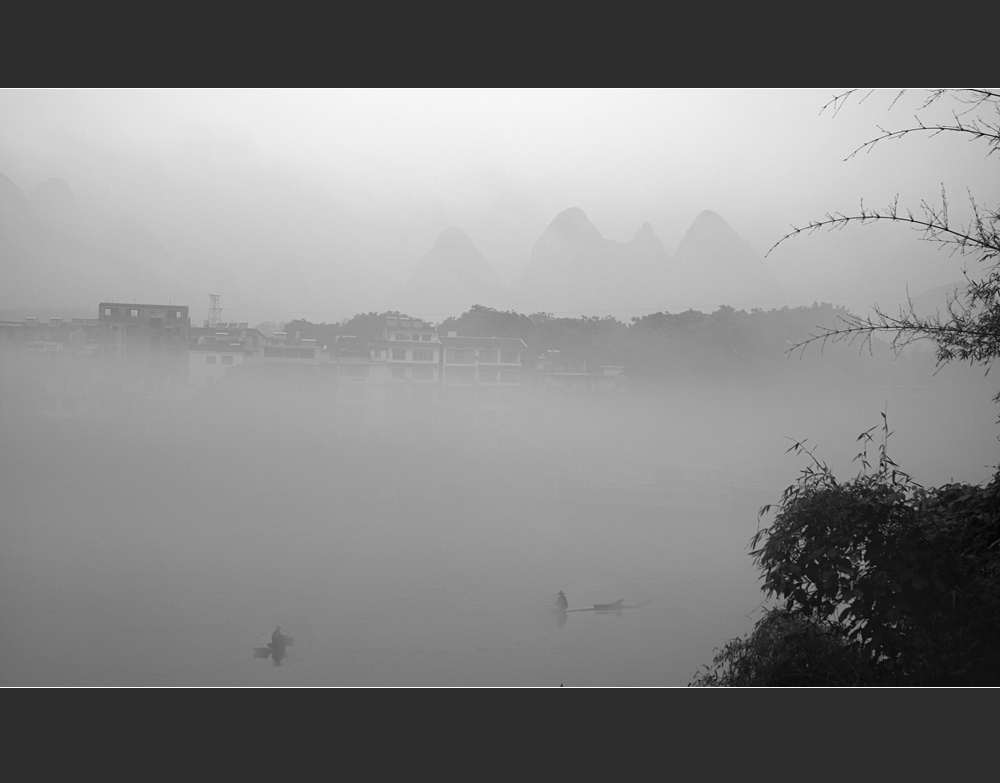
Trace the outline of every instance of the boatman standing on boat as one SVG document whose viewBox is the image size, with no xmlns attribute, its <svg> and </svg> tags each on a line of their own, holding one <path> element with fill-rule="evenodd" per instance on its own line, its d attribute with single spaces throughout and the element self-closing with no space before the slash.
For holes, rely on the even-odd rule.
<svg viewBox="0 0 1000 783">
<path fill-rule="evenodd" d="M 564 611 L 568 608 L 568 602 L 566 597 L 563 591 L 559 591 L 558 598 L 556 604 L 557 608 Z"/>
</svg>

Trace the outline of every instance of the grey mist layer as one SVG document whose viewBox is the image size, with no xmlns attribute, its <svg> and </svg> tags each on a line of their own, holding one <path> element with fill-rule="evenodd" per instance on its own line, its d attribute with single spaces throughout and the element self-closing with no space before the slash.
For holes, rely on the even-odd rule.
<svg viewBox="0 0 1000 783">
<path fill-rule="evenodd" d="M 789 356 L 787 349 L 845 313 L 907 300 L 931 313 L 962 278 L 962 261 L 880 226 L 803 238 L 767 253 L 792 223 L 866 203 L 933 197 L 942 187 L 996 197 L 979 156 L 965 147 L 892 147 L 859 161 L 842 161 L 883 117 L 886 102 L 832 118 L 818 113 L 833 91 L 2 91 L 0 95 L 0 577 L 0 624 L 6 648 L 0 683 L 7 685 L 685 685 L 720 641 L 750 629 L 763 598 L 747 547 L 762 505 L 775 502 L 805 464 L 786 451 L 801 438 L 845 477 L 856 472 L 857 436 L 889 415 L 892 454 L 920 482 L 983 481 L 997 461 L 993 378 L 957 365 L 936 373 L 933 353 L 918 346 L 897 357 L 878 340 L 869 352 L 841 345 Z M 276 627 L 295 640 L 279 656 L 253 657 L 273 641 Z"/>
</svg>

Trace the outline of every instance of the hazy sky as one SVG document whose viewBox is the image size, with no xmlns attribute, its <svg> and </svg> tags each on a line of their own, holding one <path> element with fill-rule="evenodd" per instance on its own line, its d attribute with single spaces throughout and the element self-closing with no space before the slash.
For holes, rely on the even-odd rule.
<svg viewBox="0 0 1000 783">
<path fill-rule="evenodd" d="M 865 204 L 883 205 L 899 194 L 901 204 L 916 206 L 946 186 L 957 211 L 967 189 L 995 205 L 1000 188 L 985 147 L 954 135 L 889 142 L 844 163 L 844 158 L 883 127 L 910 126 L 925 94 L 910 90 L 894 105 L 896 91 L 860 92 L 839 114 L 822 108 L 841 87 L 806 90 L 0 90 L 0 171 L 27 193 L 51 176 L 66 180 L 94 225 L 124 215 L 137 220 L 165 242 L 178 263 L 214 265 L 227 272 L 266 281 L 271 265 L 309 280 L 324 249 L 339 236 L 338 256 L 365 256 L 364 263 L 338 259 L 345 292 L 382 291 L 401 284 L 441 231 L 454 224 L 468 233 L 507 285 L 515 280 L 529 260 L 531 246 L 558 211 L 579 206 L 605 237 L 626 242 L 648 220 L 671 254 L 695 217 L 706 208 L 718 212 L 763 256 L 791 224 Z M 876 266 L 888 243 L 912 248 L 916 239 L 902 231 L 889 240 L 865 229 L 830 239 L 799 239 L 766 259 L 792 294 L 805 298 L 839 293 L 844 279 Z M 364 220 L 393 225 L 370 236 L 350 230 Z M 346 306 L 356 310 L 380 305 L 375 296 Z"/>
</svg>

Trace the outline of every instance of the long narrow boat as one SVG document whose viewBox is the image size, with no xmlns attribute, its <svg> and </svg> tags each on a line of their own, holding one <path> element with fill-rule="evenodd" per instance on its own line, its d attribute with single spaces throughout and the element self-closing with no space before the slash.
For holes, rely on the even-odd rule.
<svg viewBox="0 0 1000 783">
<path fill-rule="evenodd" d="M 596 604 L 592 606 L 566 609 L 559 611 L 574 612 L 615 612 L 627 609 L 635 609 L 643 607 L 650 603 L 650 599 L 636 604 L 625 605 L 623 599 L 619 599 L 618 601 L 606 604 Z"/>
</svg>

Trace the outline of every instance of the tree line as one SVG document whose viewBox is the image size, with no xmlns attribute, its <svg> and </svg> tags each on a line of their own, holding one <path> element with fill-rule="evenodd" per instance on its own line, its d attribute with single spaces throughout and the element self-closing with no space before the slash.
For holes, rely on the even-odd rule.
<svg viewBox="0 0 1000 783">
<path fill-rule="evenodd" d="M 822 357 L 798 354 L 794 349 L 808 333 L 835 328 L 852 317 L 845 308 L 822 302 L 807 306 L 745 311 L 723 306 L 710 313 L 693 310 L 675 313 L 659 312 L 632 318 L 628 324 L 611 316 L 556 317 L 550 313 L 525 314 L 475 305 L 459 316 L 447 318 L 437 326 L 442 336 L 452 331 L 462 336 L 520 338 L 528 347 L 525 363 L 546 352 L 558 350 L 561 363 L 597 372 L 603 366 L 623 366 L 631 379 L 656 383 L 679 383 L 734 379 L 774 379 L 811 375 L 851 385 L 861 378 L 884 383 L 905 383 L 915 361 L 925 378 L 930 356 L 895 363 L 888 343 L 875 338 L 861 351 L 844 346 L 831 346 Z M 301 318 L 285 324 L 287 334 L 316 340 L 319 345 L 332 345 L 339 336 L 350 335 L 369 340 L 381 339 L 386 317 L 401 315 L 393 311 L 360 313 L 340 323 L 312 323 Z"/>
</svg>

